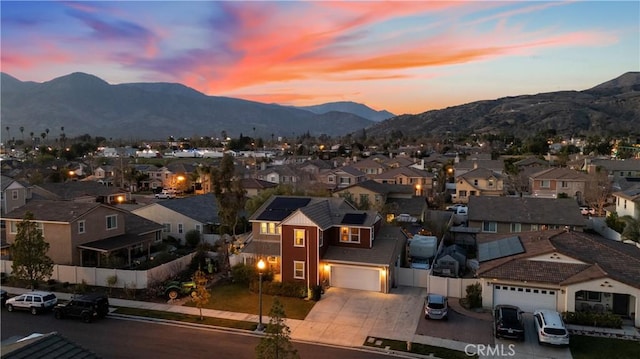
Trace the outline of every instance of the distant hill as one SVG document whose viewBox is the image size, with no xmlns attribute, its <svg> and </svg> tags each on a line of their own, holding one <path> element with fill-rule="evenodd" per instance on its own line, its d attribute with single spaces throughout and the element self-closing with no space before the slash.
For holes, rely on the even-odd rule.
<svg viewBox="0 0 640 359">
<path fill-rule="evenodd" d="M 339 136 L 371 126 L 373 122 L 351 113 L 333 112 L 318 114 L 305 110 L 232 98 L 209 96 L 180 84 L 166 83 L 133 83 L 112 85 L 95 76 L 83 73 L 74 73 L 42 83 L 24 82 L 2 72 L 0 85 L 2 104 L 1 109 L 2 127 L 10 126 L 12 137 L 19 139 L 18 127 L 25 127 L 22 135 L 32 132 L 37 136 L 49 128 L 52 135 L 64 127 L 66 137 L 72 137 L 86 134 L 111 138 L 136 139 L 165 139 L 169 137 L 213 136 L 218 138 L 223 130 L 235 137 L 240 134 L 267 138 L 271 135 L 289 137 L 303 134 Z M 3 137 L 8 132 L 2 131 Z"/>
<path fill-rule="evenodd" d="M 627 135 L 631 133 L 640 134 L 640 72 L 628 72 L 619 77 L 583 91 L 564 91 L 508 97 L 492 100 L 479 101 L 438 110 L 434 110 L 415 115 L 403 115 L 378 123 L 367 129 L 367 136 L 384 136 L 399 131 L 404 135 L 437 135 L 449 132 L 456 134 L 511 134 L 525 138 L 544 130 L 553 129 L 560 135 Z"/>
<path fill-rule="evenodd" d="M 379 122 L 396 116 L 395 115 L 385 110 L 377 111 L 365 105 L 348 101 L 344 101 L 340 102 L 334 102 L 309 106 L 299 106 L 296 108 L 307 110 L 317 114 L 325 114 L 333 111 L 350 113 L 375 122 Z"/>
</svg>

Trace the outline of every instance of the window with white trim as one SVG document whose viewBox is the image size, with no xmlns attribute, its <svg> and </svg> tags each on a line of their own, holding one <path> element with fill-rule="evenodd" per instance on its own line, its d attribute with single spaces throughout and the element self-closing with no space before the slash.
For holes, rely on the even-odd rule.
<svg viewBox="0 0 640 359">
<path fill-rule="evenodd" d="M 202 225 L 200 224 L 195 224 L 195 229 L 197 232 L 202 234 Z"/>
<path fill-rule="evenodd" d="M 11 223 L 10 221 L 9 232 L 11 234 L 17 234 L 18 230 L 18 224 L 21 222 L 16 221 L 12 221 Z M 40 222 L 34 222 L 35 224 L 36 230 L 39 230 L 44 236 L 44 228 L 42 223 Z"/>
<path fill-rule="evenodd" d="M 82 234 L 86 232 L 86 222 L 85 220 L 81 220 L 77 222 L 78 226 L 78 234 Z"/>
<path fill-rule="evenodd" d="M 540 183 L 540 187 L 543 188 L 550 188 L 550 180 L 541 180 Z"/>
<path fill-rule="evenodd" d="M 305 244 L 306 230 L 302 229 L 294 229 L 294 246 L 297 247 L 304 247 Z"/>
<path fill-rule="evenodd" d="M 11 192 L 12 194 L 12 198 L 13 200 L 17 200 L 19 198 L 19 194 L 18 190 L 12 190 Z"/>
<path fill-rule="evenodd" d="M 106 216 L 106 229 L 109 230 L 117 229 L 117 215 L 110 215 Z"/>
<path fill-rule="evenodd" d="M 178 233 L 181 234 L 184 232 L 184 224 L 180 223 L 178 223 Z"/>
<path fill-rule="evenodd" d="M 493 221 L 483 221 L 483 232 L 493 232 L 493 233 L 497 232 L 497 222 Z"/>
<path fill-rule="evenodd" d="M 305 262 L 303 261 L 294 261 L 294 278 L 297 279 L 305 279 Z"/>
<path fill-rule="evenodd" d="M 357 228 L 345 227 L 341 227 L 341 233 L 340 240 L 341 242 L 350 243 L 358 243 L 360 242 L 359 235 L 359 229 Z"/>
<path fill-rule="evenodd" d="M 171 224 L 169 223 L 163 223 L 163 232 L 166 233 L 171 233 Z"/>
<path fill-rule="evenodd" d="M 511 231 L 512 233 L 516 233 L 521 232 L 521 223 L 511 223 Z"/>
<path fill-rule="evenodd" d="M 263 234 L 280 234 L 280 227 L 277 227 L 275 222 L 261 222 L 260 225 L 260 233 Z"/>
</svg>

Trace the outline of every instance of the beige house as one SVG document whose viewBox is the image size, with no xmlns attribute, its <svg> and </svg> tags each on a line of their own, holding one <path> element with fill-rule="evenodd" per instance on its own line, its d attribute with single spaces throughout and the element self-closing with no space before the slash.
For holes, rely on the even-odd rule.
<svg viewBox="0 0 640 359">
<path fill-rule="evenodd" d="M 376 182 L 382 183 L 413 186 L 416 196 L 425 196 L 431 192 L 433 188 L 434 175 L 429 172 L 410 167 L 397 167 L 372 177 Z"/>
<path fill-rule="evenodd" d="M 8 245 L 14 243 L 17 232 L 18 225 L 23 219 L 27 211 L 33 214 L 37 228 L 41 230 L 45 241 L 50 245 L 48 255 L 55 264 L 83 266 L 96 266 L 113 265 L 117 267 L 130 266 L 134 257 L 148 256 L 152 244 L 161 240 L 160 234 L 162 227 L 158 224 L 117 208 L 95 202 L 91 203 L 68 201 L 42 200 L 32 200 L 25 205 L 8 213 L 4 218 L 6 225 L 6 236 Z"/>
<path fill-rule="evenodd" d="M 613 193 L 613 197 L 615 198 L 615 209 L 617 213 L 620 217 L 628 215 L 636 220 L 640 220 L 640 186 L 636 186 L 627 190 Z"/>
<path fill-rule="evenodd" d="M 7 176 L 1 176 L 1 183 L 2 189 L 0 195 L 0 211 L 3 215 L 11 211 L 24 205 L 29 198 L 30 200 L 31 194 L 29 188 L 17 181 Z"/>
<path fill-rule="evenodd" d="M 552 167 L 532 174 L 529 178 L 529 187 L 532 196 L 542 198 L 559 198 L 563 195 L 574 198 L 580 203 L 584 203 L 584 194 L 589 178 L 585 173 L 579 172 L 568 168 Z"/>
<path fill-rule="evenodd" d="M 537 309 L 548 309 L 560 312 L 609 312 L 633 320 L 636 327 L 640 327 L 640 317 L 635 313 L 640 313 L 640 249 L 633 245 L 606 239 L 597 235 L 563 230 L 522 233 L 517 235 L 486 237 L 478 236 L 478 243 L 480 250 L 485 244 L 501 251 L 479 251 L 479 269 L 477 273 L 481 283 L 483 307 L 492 308 L 499 304 L 507 304 L 516 305 L 526 312 L 531 312 Z"/>
<path fill-rule="evenodd" d="M 454 200 L 455 203 L 468 203 L 470 197 L 477 196 L 500 196 L 504 195 L 504 183 L 503 176 L 488 169 L 484 168 L 477 168 L 456 177 L 456 196 Z"/>
</svg>

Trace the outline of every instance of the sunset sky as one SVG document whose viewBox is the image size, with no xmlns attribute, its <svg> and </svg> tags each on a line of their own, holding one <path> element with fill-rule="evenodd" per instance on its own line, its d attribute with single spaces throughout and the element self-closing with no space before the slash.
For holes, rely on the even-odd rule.
<svg viewBox="0 0 640 359">
<path fill-rule="evenodd" d="M 56 2 L 2 1 L 1 5 L 1 71 L 24 81 L 43 82 L 75 72 L 93 74 L 112 84 L 135 82 L 177 82 L 214 96 L 225 96 L 286 105 L 310 105 L 336 101 L 353 101 L 397 114 L 416 113 L 484 99 L 561 90 L 583 90 L 631 71 L 640 71 L 640 1 L 572 1 L 568 2 L 504 1 L 439 2 L 425 1 L 324 1 L 310 2 L 288 1 L 229 1 L 225 2 L 191 1 Z"/>
</svg>

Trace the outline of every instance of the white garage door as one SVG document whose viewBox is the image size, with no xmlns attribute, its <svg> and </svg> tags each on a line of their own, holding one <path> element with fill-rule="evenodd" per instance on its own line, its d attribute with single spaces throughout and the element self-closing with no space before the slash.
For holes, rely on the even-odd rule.
<svg viewBox="0 0 640 359">
<path fill-rule="evenodd" d="M 335 266 L 331 266 L 331 286 L 342 288 L 355 289 L 380 292 L 380 274 L 379 269 L 345 266 Z"/>
<path fill-rule="evenodd" d="M 526 312 L 533 312 L 537 309 L 547 309 L 556 310 L 556 300 L 557 292 L 553 290 L 538 288 L 496 284 L 495 283 L 493 291 L 493 303 L 494 305 L 504 304 L 515 305 Z"/>
</svg>

